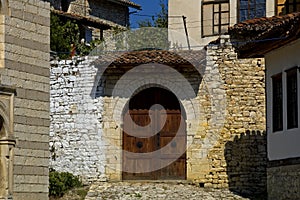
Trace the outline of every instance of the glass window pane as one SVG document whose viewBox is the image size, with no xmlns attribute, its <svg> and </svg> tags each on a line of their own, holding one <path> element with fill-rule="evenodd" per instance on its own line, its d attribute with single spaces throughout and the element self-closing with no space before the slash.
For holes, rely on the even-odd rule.
<svg viewBox="0 0 300 200">
<path fill-rule="evenodd" d="M 266 15 L 266 0 L 247 0 L 249 1 L 240 0 L 239 9 L 239 20 L 242 21 L 249 19 L 261 17 L 265 17 Z"/>
<path fill-rule="evenodd" d="M 287 91 L 287 128 L 289 129 L 298 127 L 298 100 L 297 95 L 298 97 L 297 90 L 298 90 L 297 85 L 297 68 L 294 69 L 287 72 L 287 83 L 286 87 Z"/>
<path fill-rule="evenodd" d="M 272 78 L 272 88 L 273 86 L 272 92 L 273 94 L 272 101 L 273 106 L 272 104 L 273 128 L 273 132 L 280 131 L 284 130 L 283 129 L 283 105 L 282 86 L 282 74 L 280 74 L 273 77 Z"/>
<path fill-rule="evenodd" d="M 229 13 L 222 13 L 221 19 L 221 23 L 224 24 L 228 24 L 229 22 Z"/>
<path fill-rule="evenodd" d="M 218 25 L 219 23 L 219 13 L 215 13 L 217 14 L 214 14 L 214 25 Z"/>
<path fill-rule="evenodd" d="M 202 30 L 203 36 L 205 36 L 212 35 L 213 33 L 212 20 L 213 18 L 213 5 L 211 4 L 207 4 L 209 5 L 203 5 L 203 11 L 201 12 L 203 12 L 202 16 L 203 14 L 202 23 Z"/>
<path fill-rule="evenodd" d="M 221 28 L 221 33 L 224 33 L 228 31 L 228 25 L 222 25 Z"/>
<path fill-rule="evenodd" d="M 218 35 L 219 33 L 219 26 L 214 26 L 214 35 Z"/>
<path fill-rule="evenodd" d="M 289 10 L 288 8 L 287 13 L 295 12 L 294 11 L 294 6 L 293 5 L 289 5 Z"/>
<path fill-rule="evenodd" d="M 221 6 L 221 11 L 229 11 L 229 4 L 227 3 L 223 3 Z"/>
<path fill-rule="evenodd" d="M 219 4 L 215 4 L 214 7 L 214 12 L 219 12 Z"/>
</svg>

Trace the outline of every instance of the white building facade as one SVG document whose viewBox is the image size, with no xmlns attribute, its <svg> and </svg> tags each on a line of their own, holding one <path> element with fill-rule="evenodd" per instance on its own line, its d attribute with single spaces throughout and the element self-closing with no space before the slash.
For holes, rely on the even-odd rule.
<svg viewBox="0 0 300 200">
<path fill-rule="evenodd" d="M 183 1 L 179 0 L 170 0 L 168 5 L 169 9 L 168 16 L 169 14 L 169 39 L 173 47 L 185 49 L 191 48 L 192 49 L 199 49 L 199 43 L 202 45 L 206 45 L 210 42 L 218 39 L 218 36 L 227 32 L 228 27 L 243 21 L 246 20 L 255 18 L 277 16 L 299 11 L 300 7 L 300 2 L 296 0 L 287 1 L 283 0 L 237 0 L 187 0 Z M 183 16 L 185 17 L 186 29 L 185 28 Z M 188 45 L 187 37 L 189 40 L 190 45 Z"/>
</svg>

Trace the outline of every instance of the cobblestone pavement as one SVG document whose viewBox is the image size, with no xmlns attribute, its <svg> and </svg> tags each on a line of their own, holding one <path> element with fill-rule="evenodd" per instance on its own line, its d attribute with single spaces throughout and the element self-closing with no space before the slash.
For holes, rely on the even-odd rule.
<svg viewBox="0 0 300 200">
<path fill-rule="evenodd" d="M 224 189 L 211 189 L 201 188 L 198 186 L 190 184 L 177 182 L 175 183 L 171 183 L 139 182 L 140 183 L 132 182 L 122 182 L 110 183 L 105 182 L 101 183 L 98 183 L 91 186 L 85 200 L 150 200 L 154 199 L 161 200 L 178 200 L 176 199 L 185 200 L 185 199 L 192 200 L 217 200 L 221 199 L 228 200 L 237 200 L 246 199 L 234 194 L 228 190 Z"/>
</svg>

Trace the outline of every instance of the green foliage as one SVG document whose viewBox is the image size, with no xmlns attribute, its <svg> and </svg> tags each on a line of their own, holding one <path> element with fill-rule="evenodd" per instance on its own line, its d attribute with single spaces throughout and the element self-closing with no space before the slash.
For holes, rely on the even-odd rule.
<svg viewBox="0 0 300 200">
<path fill-rule="evenodd" d="M 144 27 L 142 28 L 133 30 L 123 31 L 125 30 L 115 32 L 110 39 L 105 41 L 99 45 L 95 49 L 94 47 L 93 51 L 89 54 L 95 56 L 104 53 L 104 54 L 108 51 L 112 51 L 112 50 L 120 52 L 125 51 L 151 50 L 155 49 L 159 49 L 168 50 L 170 46 L 170 42 L 168 40 L 168 31 L 166 28 Z M 106 47 L 109 46 L 109 48 Z"/>
<path fill-rule="evenodd" d="M 68 58 L 70 54 L 72 44 L 74 45 L 78 44 L 79 38 L 79 28 L 77 24 L 73 21 L 67 20 L 63 20 L 58 16 L 54 14 L 51 14 L 50 35 L 50 47 L 52 51 L 58 52 L 60 58 Z"/>
<path fill-rule="evenodd" d="M 73 188 L 82 186 L 82 183 L 77 176 L 74 176 L 73 174 L 66 172 L 58 172 L 54 170 L 50 170 L 49 175 L 49 196 L 59 197 L 63 196 L 66 192 Z"/>
<path fill-rule="evenodd" d="M 86 189 L 84 189 L 80 188 L 82 189 L 77 189 L 76 191 L 77 195 L 79 195 L 80 196 L 82 200 L 84 200 L 88 192 L 88 190 Z"/>
<path fill-rule="evenodd" d="M 82 56 L 87 55 L 96 47 L 104 41 L 98 40 L 93 40 L 89 43 L 89 45 L 84 44 L 86 43 L 80 43 L 76 44 L 76 50 L 78 54 Z"/>
<path fill-rule="evenodd" d="M 127 33 L 127 37 L 126 37 L 128 48 L 126 48 L 130 51 L 140 50 L 147 49 L 168 49 L 169 47 L 168 34 L 167 29 L 157 28 L 142 28 L 137 30 L 133 31 Z"/>
<path fill-rule="evenodd" d="M 64 59 L 65 59 L 69 58 L 72 50 L 72 45 L 75 46 L 76 55 L 85 56 L 83 55 L 88 55 L 101 41 L 99 40 L 95 40 L 91 41 L 89 45 L 80 42 L 80 32 L 78 24 L 76 24 L 76 21 L 71 21 L 58 16 L 54 14 L 51 14 L 51 23 L 50 32 L 51 30 L 50 39 L 50 46 L 51 50 L 58 53 L 59 58 Z"/>
<path fill-rule="evenodd" d="M 157 16 L 155 19 L 154 15 L 151 20 L 148 19 L 139 21 L 138 24 L 140 28 L 143 27 L 152 27 L 163 28 L 167 28 L 168 26 L 168 9 L 166 4 L 164 4 L 163 0 L 160 0 L 160 8 L 161 8 L 160 12 L 156 14 Z"/>
</svg>

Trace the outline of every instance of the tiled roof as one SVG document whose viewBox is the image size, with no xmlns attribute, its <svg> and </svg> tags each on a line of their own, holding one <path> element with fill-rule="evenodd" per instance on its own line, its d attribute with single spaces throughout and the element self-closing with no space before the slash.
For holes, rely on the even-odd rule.
<svg viewBox="0 0 300 200">
<path fill-rule="evenodd" d="M 241 57 L 254 57 L 261 56 L 268 52 L 292 41 L 300 37 L 300 12 L 296 13 L 293 13 L 282 16 L 276 16 L 268 18 L 265 17 L 248 20 L 237 24 L 229 28 L 229 33 Z"/>
<path fill-rule="evenodd" d="M 100 55 L 98 59 L 95 64 L 97 63 L 101 65 L 101 64 L 105 64 L 109 63 L 114 66 L 129 65 L 137 65 L 151 63 L 155 63 L 171 65 L 198 65 L 204 62 L 205 56 L 205 51 L 177 51 L 157 50 L 140 50 L 142 51 L 122 52 L 115 52 L 107 54 Z"/>
<path fill-rule="evenodd" d="M 74 13 L 65 12 L 60 10 L 52 9 L 51 12 L 58 15 L 72 19 L 73 19 L 82 23 L 82 24 L 97 28 L 108 29 L 112 28 L 110 27 L 115 27 L 124 28 L 124 27 L 110 21 L 94 17 L 83 16 L 78 14 Z"/>
<path fill-rule="evenodd" d="M 117 2 L 133 8 L 140 9 L 141 9 L 141 6 L 129 0 L 110 0 L 108 1 Z"/>
<path fill-rule="evenodd" d="M 199 75 L 204 74 L 205 70 L 206 63 L 205 56 L 206 50 L 194 51 L 179 51 L 155 50 L 141 50 L 143 51 L 121 52 L 116 52 L 106 53 L 102 55 L 98 56 L 97 60 L 92 63 L 98 70 L 99 74 L 105 73 L 112 74 L 123 74 L 137 66 L 145 64 L 156 63 L 152 66 L 155 68 L 156 64 L 160 64 L 172 67 L 174 69 L 183 74 L 188 74 Z"/>
</svg>

